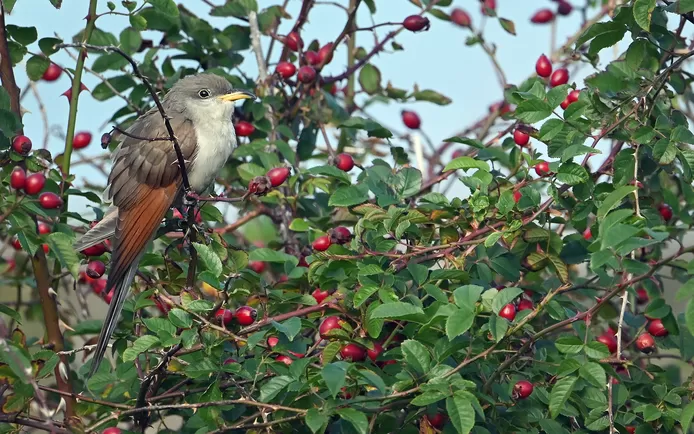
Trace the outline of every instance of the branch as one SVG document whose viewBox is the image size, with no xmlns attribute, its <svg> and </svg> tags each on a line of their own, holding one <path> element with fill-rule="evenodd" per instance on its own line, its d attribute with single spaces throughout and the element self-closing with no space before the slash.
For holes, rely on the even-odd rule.
<svg viewBox="0 0 694 434">
<path fill-rule="evenodd" d="M 126 59 L 133 69 L 133 73 L 140 79 L 152 98 L 163 120 L 168 133 L 169 133 L 169 139 L 173 144 L 177 156 L 178 164 L 180 169 L 183 185 L 186 192 L 191 191 L 184 159 L 181 149 L 170 122 L 170 119 L 163 107 L 161 101 L 155 91 L 148 79 L 143 75 L 134 59 L 118 47 L 112 46 L 99 46 L 83 43 L 74 43 L 72 44 L 58 44 L 54 47 L 58 49 L 71 47 L 74 48 L 83 48 L 100 51 L 117 53 Z"/>
<path fill-rule="evenodd" d="M 258 69 L 258 78 L 260 82 L 264 84 L 267 79 L 267 67 L 264 60 L 262 50 L 260 39 L 260 32 L 256 11 L 250 11 L 248 15 L 250 31 L 251 45 L 257 61 Z"/>
<path fill-rule="evenodd" d="M 2 81 L 2 85 L 9 95 L 10 101 L 11 111 L 21 117 L 20 100 L 20 90 L 15 81 L 9 50 L 4 16 L 5 12 L 4 5 L 0 0 L 0 80 Z"/>
</svg>

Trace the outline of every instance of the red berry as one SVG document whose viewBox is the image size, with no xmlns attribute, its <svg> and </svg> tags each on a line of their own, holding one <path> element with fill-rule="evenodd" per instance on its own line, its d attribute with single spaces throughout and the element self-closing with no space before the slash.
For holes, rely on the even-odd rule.
<svg viewBox="0 0 694 434">
<path fill-rule="evenodd" d="M 267 343 L 269 348 L 274 348 L 279 342 L 279 338 L 275 337 L 276 336 L 272 336 L 267 339 Z"/>
<path fill-rule="evenodd" d="M 563 16 L 569 15 L 572 11 L 573 7 L 570 3 L 566 2 L 568 1 L 560 0 L 558 6 L 557 13 Z"/>
<path fill-rule="evenodd" d="M 266 267 L 266 263 L 261 261 L 250 261 L 249 264 L 249 268 L 253 270 L 255 272 L 259 274 L 260 274 L 264 271 Z"/>
<path fill-rule="evenodd" d="M 42 77 L 43 80 L 46 81 L 50 82 L 55 81 L 59 78 L 62 73 L 62 69 L 57 65 L 53 63 L 50 63 L 48 67 L 44 73 Z"/>
<path fill-rule="evenodd" d="M 617 342 L 615 337 L 605 334 L 604 334 L 597 337 L 596 340 L 601 343 L 607 346 L 609 353 L 613 353 L 617 351 Z"/>
<path fill-rule="evenodd" d="M 514 385 L 513 390 L 513 394 L 514 398 L 519 399 L 525 399 L 529 397 L 533 392 L 534 388 L 533 384 L 528 381 L 524 380 L 520 380 Z"/>
<path fill-rule="evenodd" d="M 341 245 L 349 242 L 352 238 L 352 235 L 348 228 L 341 226 L 339 226 L 330 231 L 330 235 L 331 243 L 339 244 Z"/>
<path fill-rule="evenodd" d="M 64 201 L 56 194 L 52 192 L 43 192 L 39 197 L 39 203 L 43 209 L 56 209 L 61 207 Z"/>
<path fill-rule="evenodd" d="M 92 139 L 92 134 L 89 132 L 79 132 L 74 136 L 73 143 L 73 149 L 81 149 L 87 147 L 90 143 Z"/>
<path fill-rule="evenodd" d="M 286 79 L 292 77 L 296 72 L 296 66 L 293 64 L 289 62 L 281 62 L 276 66 L 276 71 L 282 78 Z"/>
<path fill-rule="evenodd" d="M 32 142 L 27 136 L 19 135 L 13 138 L 12 147 L 14 151 L 22 155 L 27 155 L 31 151 L 32 147 Z"/>
<path fill-rule="evenodd" d="M 174 219 L 184 219 L 184 218 L 180 211 L 176 208 L 174 208 L 172 214 Z M 195 215 L 195 222 L 199 225 L 202 221 L 200 210 L 196 210 Z"/>
<path fill-rule="evenodd" d="M 329 295 L 329 291 L 323 291 L 319 288 L 316 288 L 311 294 L 318 304 L 322 303 Z"/>
<path fill-rule="evenodd" d="M 625 427 L 626 431 L 630 434 L 635 434 L 636 428 L 637 427 L 632 426 L 629 426 Z"/>
<path fill-rule="evenodd" d="M 223 365 L 228 365 L 234 363 L 238 363 L 235 359 L 231 358 L 228 358 L 224 361 Z"/>
<path fill-rule="evenodd" d="M 567 68 L 561 68 L 556 70 L 551 74 L 549 82 L 550 86 L 554 87 L 568 83 L 569 78 L 569 74 Z"/>
<path fill-rule="evenodd" d="M 529 134 L 526 133 L 518 129 L 516 129 L 513 134 L 514 142 L 518 145 L 522 147 L 526 146 L 529 142 L 530 138 Z"/>
<path fill-rule="evenodd" d="M 279 168 L 274 168 L 267 172 L 266 176 L 270 179 L 272 187 L 276 187 L 280 185 L 285 182 L 285 180 L 289 177 L 290 173 L 290 169 L 287 167 L 277 167 Z"/>
<path fill-rule="evenodd" d="M 350 155 L 345 153 L 341 153 L 335 157 L 334 164 L 335 162 L 336 167 L 343 171 L 348 172 L 354 167 L 354 158 Z"/>
<path fill-rule="evenodd" d="M 403 22 L 403 26 L 408 30 L 415 32 L 423 30 L 428 30 L 430 26 L 430 23 L 428 19 L 420 15 L 409 15 Z"/>
<path fill-rule="evenodd" d="M 87 266 L 86 273 L 90 278 L 97 279 L 101 277 L 105 273 L 106 269 L 105 264 L 101 261 L 96 260 L 90 261 Z"/>
<path fill-rule="evenodd" d="M 533 302 L 531 300 L 523 299 L 518 303 L 518 307 L 517 309 L 519 312 L 523 310 L 533 310 L 534 308 Z"/>
<path fill-rule="evenodd" d="M 459 26 L 464 27 L 471 27 L 471 19 L 468 13 L 462 9 L 456 8 L 451 11 L 450 18 L 453 23 Z"/>
<path fill-rule="evenodd" d="M 329 64 L 333 58 L 333 45 L 335 45 L 331 42 L 325 45 L 319 49 L 318 54 L 318 64 L 325 65 Z"/>
<path fill-rule="evenodd" d="M 653 319 L 648 325 L 647 330 L 652 336 L 659 337 L 663 337 L 668 336 L 669 332 L 663 324 L 661 319 Z"/>
<path fill-rule="evenodd" d="M 499 101 L 497 102 L 492 104 L 489 108 L 489 112 L 492 113 L 498 112 L 499 115 L 503 115 L 509 112 L 510 110 L 510 105 L 505 101 Z"/>
<path fill-rule="evenodd" d="M 255 127 L 250 123 L 245 121 L 238 121 L 235 126 L 235 131 L 237 136 L 241 137 L 245 137 L 249 136 L 255 131 Z"/>
<path fill-rule="evenodd" d="M 378 342 L 374 342 L 373 345 L 373 349 L 369 349 L 367 350 L 367 354 L 370 359 L 375 362 L 384 349 L 382 345 Z"/>
<path fill-rule="evenodd" d="M 42 235 L 49 234 L 51 231 L 51 227 L 47 224 L 43 222 L 39 222 L 37 226 L 38 228 L 38 233 Z"/>
<path fill-rule="evenodd" d="M 85 249 L 80 253 L 82 253 L 87 256 L 100 256 L 106 252 L 107 250 L 106 246 L 104 243 L 100 243 Z"/>
<path fill-rule="evenodd" d="M 290 365 L 294 362 L 293 361 L 289 356 L 285 355 L 278 355 L 275 360 L 279 362 L 283 363 L 286 365 Z"/>
<path fill-rule="evenodd" d="M 236 310 L 235 314 L 236 320 L 239 324 L 243 326 L 247 326 L 253 324 L 257 316 L 257 311 L 249 306 L 241 306 Z"/>
<path fill-rule="evenodd" d="M 567 98 L 570 102 L 571 103 L 578 101 L 580 93 L 580 91 L 578 90 L 573 90 L 568 94 Z"/>
<path fill-rule="evenodd" d="M 12 246 L 13 246 L 15 250 L 22 250 L 22 247 L 20 242 L 18 238 L 14 238 L 12 241 Z"/>
<path fill-rule="evenodd" d="M 303 40 L 297 32 L 291 32 L 285 37 L 284 42 L 287 47 L 292 51 L 298 51 L 301 45 L 303 47 Z"/>
<path fill-rule="evenodd" d="M 537 163 L 534 168 L 538 176 L 544 177 L 549 175 L 551 173 L 550 170 L 549 165 L 546 161 L 542 161 L 538 163 Z"/>
<path fill-rule="evenodd" d="M 655 346 L 655 341 L 652 335 L 648 333 L 642 333 L 637 339 L 635 343 L 636 348 L 640 351 L 644 353 L 649 353 L 653 351 Z"/>
<path fill-rule="evenodd" d="M 324 251 L 328 249 L 330 247 L 331 243 L 330 238 L 327 236 L 322 236 L 317 238 L 316 238 L 312 244 L 313 249 L 317 251 Z"/>
<path fill-rule="evenodd" d="M 36 173 L 31 175 L 27 176 L 25 183 L 24 190 L 26 194 L 32 195 L 37 194 L 42 191 L 46 181 L 45 176 L 41 173 Z"/>
<path fill-rule="evenodd" d="M 669 205 L 665 204 L 661 204 L 658 208 L 658 211 L 663 219 L 667 222 L 672 219 L 673 215 L 673 213 L 672 209 Z"/>
<path fill-rule="evenodd" d="M 440 430 L 444 427 L 445 424 L 448 419 L 446 415 L 442 413 L 438 413 L 432 416 L 427 416 L 427 418 L 432 427 L 433 427 Z"/>
<path fill-rule="evenodd" d="M 516 313 L 516 308 L 514 304 L 510 303 L 509 303 L 502 308 L 499 313 L 499 316 L 504 318 L 508 320 L 508 321 L 512 321 L 515 319 Z"/>
<path fill-rule="evenodd" d="M 327 338 L 328 332 L 334 329 L 338 329 L 342 328 L 341 324 L 341 318 L 337 316 L 331 316 L 326 318 L 325 318 L 319 327 L 319 333 L 322 338 Z"/>
<path fill-rule="evenodd" d="M 481 6 L 481 10 L 482 14 L 490 16 L 492 15 L 491 11 L 492 12 L 496 10 L 496 0 L 483 0 Z"/>
<path fill-rule="evenodd" d="M 566 110 L 571 103 L 571 102 L 568 98 L 568 96 L 561 102 L 560 107 L 564 110 Z"/>
<path fill-rule="evenodd" d="M 364 361 L 367 355 L 367 351 L 362 347 L 353 343 L 351 343 L 346 345 L 340 350 L 340 354 L 343 360 L 351 361 L 356 362 L 360 362 Z"/>
<path fill-rule="evenodd" d="M 538 59 L 535 66 L 536 72 L 538 76 L 546 78 L 551 76 L 552 70 L 552 65 L 549 59 L 546 55 L 542 54 Z"/>
<path fill-rule="evenodd" d="M 219 308 L 215 314 L 215 317 L 226 325 L 229 325 L 232 321 L 234 316 L 232 311 L 228 309 Z"/>
<path fill-rule="evenodd" d="M 585 240 L 590 240 L 592 237 L 590 226 L 583 231 L 583 236 Z"/>
<path fill-rule="evenodd" d="M 543 24 L 548 23 L 554 20 L 555 16 L 553 12 L 549 9 L 541 9 L 534 14 L 531 18 L 531 22 L 537 24 Z"/>
<path fill-rule="evenodd" d="M 459 149 L 455 151 L 454 151 L 452 155 L 452 158 L 455 159 L 465 155 L 465 151 L 461 150 L 463 149 Z"/>
<path fill-rule="evenodd" d="M 13 189 L 17 190 L 24 189 L 26 182 L 26 173 L 24 169 L 20 167 L 15 167 L 11 173 L 10 180 L 10 184 Z"/>
<path fill-rule="evenodd" d="M 519 202 L 522 197 L 522 193 L 519 191 L 514 191 L 513 194 L 514 202 L 517 203 Z"/>
<path fill-rule="evenodd" d="M 645 288 L 638 288 L 636 292 L 637 294 L 637 303 L 640 304 L 645 304 L 649 301 L 649 297 L 648 293 Z"/>
<path fill-rule="evenodd" d="M 104 296 L 104 299 L 107 304 L 110 304 L 112 300 L 114 294 L 114 290 L 112 289 L 109 293 Z"/>
<path fill-rule="evenodd" d="M 320 63 L 320 59 L 318 53 L 314 51 L 308 51 L 304 53 L 304 55 L 306 62 L 310 65 L 317 65 Z"/>
<path fill-rule="evenodd" d="M 98 295 L 102 293 L 105 289 L 107 284 L 107 279 L 103 278 L 99 279 L 90 281 L 90 285 L 93 292 Z M 113 292 L 111 290 L 110 295 L 112 298 Z M 109 301 L 110 303 L 110 297 L 109 299 L 108 303 Z"/>
<path fill-rule="evenodd" d="M 316 77 L 316 70 L 311 66 L 306 65 L 301 67 L 298 72 L 298 76 L 297 77 L 300 82 L 305 83 L 310 83 L 314 81 Z"/>
<path fill-rule="evenodd" d="M 115 427 L 111 427 L 106 429 L 101 433 L 104 434 L 121 434 L 121 430 L 119 428 Z"/>
<path fill-rule="evenodd" d="M 421 125 L 421 120 L 417 113 L 412 111 L 404 110 L 401 113 L 401 117 L 403 122 L 405 126 L 411 129 L 419 129 Z"/>
</svg>

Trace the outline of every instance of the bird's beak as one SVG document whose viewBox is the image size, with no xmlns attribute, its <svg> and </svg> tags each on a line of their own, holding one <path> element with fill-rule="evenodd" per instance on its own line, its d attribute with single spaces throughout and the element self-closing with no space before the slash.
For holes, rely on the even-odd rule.
<svg viewBox="0 0 694 434">
<path fill-rule="evenodd" d="M 231 102 L 244 99 L 251 99 L 255 100 L 257 98 L 256 95 L 251 92 L 244 90 L 240 90 L 238 91 L 234 91 L 230 93 L 223 95 L 219 96 L 218 98 L 226 102 Z"/>
</svg>

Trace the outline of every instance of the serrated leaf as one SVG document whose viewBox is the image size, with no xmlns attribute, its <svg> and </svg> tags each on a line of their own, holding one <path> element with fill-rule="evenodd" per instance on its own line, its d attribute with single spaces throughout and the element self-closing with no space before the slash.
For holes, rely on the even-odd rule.
<svg viewBox="0 0 694 434">
<path fill-rule="evenodd" d="M 456 394 L 446 400 L 446 410 L 451 422 L 459 434 L 469 434 L 475 424 L 475 413 L 471 401 Z"/>
<path fill-rule="evenodd" d="M 427 101 L 441 106 L 451 104 L 452 100 L 446 96 L 436 91 L 426 89 L 428 90 L 422 90 L 416 91 L 411 95 L 418 101 Z"/>
<path fill-rule="evenodd" d="M 123 362 L 131 362 L 135 360 L 138 356 L 140 354 L 148 350 L 154 346 L 159 344 L 160 342 L 159 338 L 153 335 L 145 335 L 138 338 L 133 344 L 133 346 L 127 349 L 123 353 Z"/>
<path fill-rule="evenodd" d="M 259 248 L 250 252 L 249 259 L 251 261 L 269 262 L 276 263 L 282 263 L 289 262 L 296 266 L 298 263 L 298 258 L 292 255 L 282 252 L 277 251 L 267 248 Z"/>
<path fill-rule="evenodd" d="M 448 163 L 444 169 L 444 171 L 455 170 L 461 169 L 465 170 L 473 168 L 482 170 L 489 171 L 489 166 L 487 162 L 474 159 L 474 158 L 466 156 L 462 156 L 455 159 Z"/>
<path fill-rule="evenodd" d="M 64 233 L 58 232 L 52 232 L 47 237 L 47 243 L 49 246 L 51 255 L 56 256 L 62 267 L 68 270 L 75 279 L 78 276 L 79 270 L 79 258 L 73 246 L 73 238 Z"/>
<path fill-rule="evenodd" d="M 499 22 L 503 29 L 508 33 L 515 36 L 516 34 L 515 25 L 513 21 L 503 18 L 499 18 Z"/>
<path fill-rule="evenodd" d="M 374 285 L 369 286 L 361 286 L 354 296 L 354 300 L 353 301 L 355 309 L 359 307 L 366 301 L 367 301 L 370 296 L 374 294 L 378 291 L 379 287 Z"/>
<path fill-rule="evenodd" d="M 325 425 L 329 422 L 329 418 L 325 415 L 321 413 L 315 408 L 310 408 L 307 412 L 305 416 L 305 420 L 306 424 L 312 432 L 312 433 L 316 433 L 320 431 L 324 425 Z"/>
<path fill-rule="evenodd" d="M 259 398 L 258 398 L 260 402 L 269 402 L 279 394 L 282 390 L 295 381 L 292 377 L 288 376 L 278 376 L 273 378 L 272 378 L 260 388 L 260 394 Z"/>
<path fill-rule="evenodd" d="M 605 217 L 609 211 L 618 206 L 624 198 L 628 195 L 633 193 L 638 188 L 635 186 L 622 186 L 617 189 L 609 194 L 603 201 L 598 210 L 597 216 L 599 220 Z"/>
<path fill-rule="evenodd" d="M 27 60 L 26 67 L 27 75 L 31 81 L 35 81 L 39 80 L 47 70 L 51 62 L 45 57 L 41 56 L 33 56 Z"/>
<path fill-rule="evenodd" d="M 522 289 L 515 287 L 507 287 L 497 293 L 494 297 L 492 301 L 492 311 L 497 314 L 498 314 L 503 307 L 510 303 L 517 298 L 523 293 Z"/>
<path fill-rule="evenodd" d="M 342 343 L 337 341 L 333 341 L 326 345 L 322 353 L 322 360 L 323 365 L 326 365 L 332 362 L 332 361 L 340 351 L 342 347 Z"/>
<path fill-rule="evenodd" d="M 362 184 L 353 185 L 340 187 L 331 195 L 328 204 L 329 206 L 342 207 L 347 207 L 357 205 L 367 201 L 368 199 L 368 186 Z"/>
<path fill-rule="evenodd" d="M 694 417 L 694 401 L 688 403 L 682 411 L 679 420 L 682 427 L 682 433 L 689 433 L 689 428 Z"/>
<path fill-rule="evenodd" d="M 537 99 L 523 100 L 517 107 L 515 112 L 518 119 L 529 124 L 544 120 L 552 114 L 552 107 L 546 102 Z"/>
<path fill-rule="evenodd" d="M 391 302 L 379 306 L 371 313 L 370 317 L 377 319 L 395 319 L 413 315 L 424 314 L 424 311 L 419 307 L 408 303 L 400 302 Z"/>
<path fill-rule="evenodd" d="M 175 308 L 168 312 L 168 317 L 172 324 L 177 327 L 184 328 L 190 328 L 193 322 L 190 314 L 178 308 Z"/>
<path fill-rule="evenodd" d="M 633 8 L 633 12 L 634 18 L 637 24 L 644 30 L 649 31 L 650 29 L 652 14 L 655 9 L 656 5 L 656 0 L 634 0 Z"/>
<path fill-rule="evenodd" d="M 558 380 L 552 388 L 550 395 L 549 406 L 550 413 L 552 418 L 555 419 L 563 409 L 570 396 L 578 377 L 565 377 Z"/>
<path fill-rule="evenodd" d="M 368 428 L 369 424 L 366 416 L 364 413 L 352 408 L 343 408 L 338 410 L 337 409 L 337 414 L 343 419 L 349 422 L 359 434 L 365 434 L 368 432 Z"/>
<path fill-rule="evenodd" d="M 372 95 L 380 91 L 381 87 L 381 74 L 379 69 L 372 65 L 369 63 L 364 65 L 360 71 L 358 79 L 360 84 L 362 88 L 368 95 Z"/>
<path fill-rule="evenodd" d="M 346 373 L 350 365 L 349 363 L 340 361 L 326 365 L 321 371 L 321 375 L 334 399 L 337 395 L 346 384 Z"/>
<path fill-rule="evenodd" d="M 580 376 L 585 379 L 594 386 L 602 389 L 606 387 L 607 381 L 607 376 L 605 371 L 599 363 L 593 362 L 589 362 L 584 364 L 580 367 L 579 372 Z"/>
<path fill-rule="evenodd" d="M 420 374 L 425 374 L 430 369 L 431 361 L 431 357 L 426 347 L 418 341 L 412 340 L 407 340 L 402 343 L 401 348 L 405 361 L 409 367 L 410 367 Z"/>
<path fill-rule="evenodd" d="M 458 309 L 448 317 L 446 324 L 446 332 L 448 339 L 452 341 L 456 337 L 461 335 L 468 331 L 474 322 L 475 317 L 474 312 L 464 309 Z"/>
<path fill-rule="evenodd" d="M 215 277 L 219 277 L 222 273 L 223 269 L 223 265 L 221 260 L 214 250 L 209 246 L 199 243 L 193 243 L 193 245 L 198 254 L 198 256 L 202 263 L 208 271 L 212 273 Z"/>
</svg>

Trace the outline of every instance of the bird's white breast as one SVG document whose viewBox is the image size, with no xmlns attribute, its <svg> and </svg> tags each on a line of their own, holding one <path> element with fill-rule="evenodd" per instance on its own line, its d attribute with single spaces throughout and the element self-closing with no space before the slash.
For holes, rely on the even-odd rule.
<svg viewBox="0 0 694 434">
<path fill-rule="evenodd" d="M 190 114 L 196 128 L 197 144 L 197 152 L 191 165 L 188 175 L 191 188 L 198 193 L 202 192 L 213 183 L 216 176 L 228 160 L 237 144 L 234 126 L 232 122 L 233 104 L 220 102 L 211 102 L 210 106 L 196 107 L 195 112 Z"/>
</svg>

